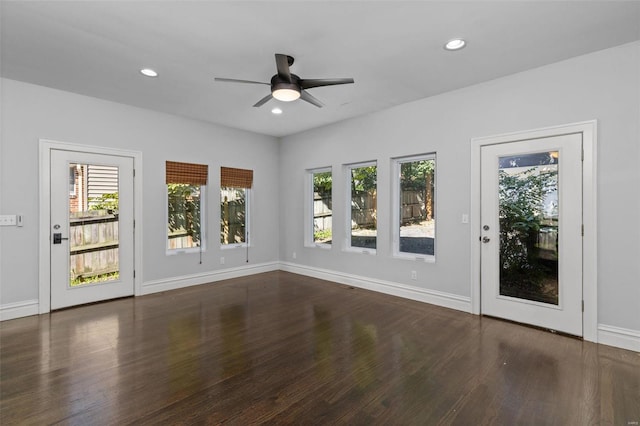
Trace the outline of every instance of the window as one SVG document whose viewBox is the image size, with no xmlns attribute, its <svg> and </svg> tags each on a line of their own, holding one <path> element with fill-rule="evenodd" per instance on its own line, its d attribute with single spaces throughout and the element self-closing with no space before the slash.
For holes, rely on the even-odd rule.
<svg viewBox="0 0 640 426">
<path fill-rule="evenodd" d="M 70 165 L 69 168 L 69 195 L 72 196 L 76 196 L 76 166 L 74 165 Z"/>
<path fill-rule="evenodd" d="M 239 245 L 246 245 L 249 241 L 249 228 L 248 224 L 249 206 L 249 195 L 253 180 L 253 171 L 250 170 L 221 167 L 221 174 L 220 205 L 220 240 L 222 247 L 229 247 Z"/>
<path fill-rule="evenodd" d="M 377 166 L 375 162 L 354 165 L 350 165 L 346 167 L 349 182 L 348 187 L 348 204 L 350 207 L 350 214 L 347 216 L 351 218 L 348 234 L 347 248 L 359 248 L 365 251 L 371 251 L 375 252 L 377 243 Z"/>
<path fill-rule="evenodd" d="M 435 169 L 436 165 L 435 154 L 417 156 L 394 159 L 395 192 L 394 197 L 394 255 L 415 257 L 426 256 L 434 256 L 435 252 Z"/>
<path fill-rule="evenodd" d="M 203 212 L 205 188 L 209 166 L 195 164 L 171 162 L 167 160 L 166 165 L 167 205 L 168 218 L 167 237 L 167 253 L 174 253 L 182 251 L 200 250 L 204 248 L 204 216 Z"/>
<path fill-rule="evenodd" d="M 310 201 L 312 205 L 311 214 L 308 219 L 311 225 L 308 234 L 308 241 L 317 246 L 324 247 L 330 247 L 332 243 L 332 173 L 331 168 L 309 170 L 311 193 Z"/>
</svg>

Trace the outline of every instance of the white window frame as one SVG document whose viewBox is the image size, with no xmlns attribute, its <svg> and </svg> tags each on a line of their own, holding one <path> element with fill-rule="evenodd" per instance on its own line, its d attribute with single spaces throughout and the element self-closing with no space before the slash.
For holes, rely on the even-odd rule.
<svg viewBox="0 0 640 426">
<path fill-rule="evenodd" d="M 332 166 L 312 169 L 308 169 L 306 172 L 305 197 L 306 201 L 304 211 L 304 220 L 305 228 L 304 243 L 305 247 L 314 247 L 329 250 L 332 248 L 334 239 L 333 236 L 333 216 L 332 219 L 332 243 L 317 243 L 314 239 L 314 174 L 331 172 L 332 184 L 331 197 L 333 205 L 333 182 L 334 178 Z"/>
<path fill-rule="evenodd" d="M 165 183 L 165 226 L 167 224 L 165 236 L 165 255 L 171 255 L 184 254 L 205 252 L 206 250 L 206 195 L 207 185 L 200 185 L 200 245 L 197 247 L 171 249 L 167 247 L 169 238 L 168 231 L 168 219 L 169 214 L 168 209 L 169 196 L 167 186 Z"/>
<path fill-rule="evenodd" d="M 402 157 L 392 158 L 392 174 L 393 178 L 391 195 L 392 199 L 392 212 L 391 216 L 392 224 L 392 256 L 396 258 L 410 260 L 421 260 L 431 263 L 435 262 L 437 251 L 437 220 L 436 220 L 434 231 L 434 255 L 403 252 L 400 251 L 400 213 L 401 209 L 400 200 L 401 168 L 401 164 L 409 162 L 413 162 L 425 160 L 433 160 L 435 166 L 434 177 L 434 191 L 433 200 L 434 204 L 433 209 L 437 213 L 437 198 L 438 191 L 437 186 L 437 177 L 438 171 L 436 152 Z M 438 213 L 433 216 L 437 219 Z"/>
<path fill-rule="evenodd" d="M 252 247 L 250 237 L 250 230 L 251 216 L 250 212 L 251 200 L 251 188 L 235 188 L 238 189 L 245 189 L 245 242 L 241 243 L 237 243 L 225 244 L 220 243 L 220 250 L 228 250 L 237 248 L 241 248 Z M 218 199 L 219 209 L 221 208 L 221 202 L 220 195 L 223 188 L 230 188 L 221 186 L 218 192 Z M 222 217 L 222 212 L 219 210 L 218 224 Z"/>
<path fill-rule="evenodd" d="M 346 191 L 345 206 L 346 204 L 345 236 L 343 248 L 344 251 L 348 252 L 377 255 L 378 233 L 378 229 L 376 226 L 376 249 L 351 246 L 351 241 L 352 231 L 351 227 L 352 209 L 352 193 L 351 189 L 352 169 L 374 166 L 376 167 L 376 176 L 378 176 L 378 167 L 377 160 L 347 164 L 343 165 L 344 176 L 345 174 Z M 378 188 L 378 180 L 376 177 L 376 191 Z M 378 206 L 376 202 L 376 214 L 378 211 Z"/>
</svg>

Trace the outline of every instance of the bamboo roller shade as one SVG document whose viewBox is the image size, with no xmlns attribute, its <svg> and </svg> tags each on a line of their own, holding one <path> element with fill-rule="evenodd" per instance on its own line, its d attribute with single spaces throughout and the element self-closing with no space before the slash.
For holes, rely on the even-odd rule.
<svg viewBox="0 0 640 426">
<path fill-rule="evenodd" d="M 206 185 L 208 173 L 208 165 L 197 164 L 166 161 L 166 184 L 178 184 L 201 185 Z"/>
<path fill-rule="evenodd" d="M 221 167 L 221 174 L 220 176 L 221 180 L 220 187 L 241 188 L 251 188 L 253 179 L 253 170 L 232 168 L 226 167 Z"/>
</svg>

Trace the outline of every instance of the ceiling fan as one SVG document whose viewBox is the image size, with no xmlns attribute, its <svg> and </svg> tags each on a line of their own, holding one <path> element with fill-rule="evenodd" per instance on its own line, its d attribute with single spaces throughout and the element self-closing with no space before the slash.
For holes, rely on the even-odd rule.
<svg viewBox="0 0 640 426">
<path fill-rule="evenodd" d="M 306 89 L 325 86 L 348 84 L 354 83 L 353 78 L 315 79 L 302 79 L 298 76 L 290 72 L 290 67 L 294 62 L 294 58 L 290 56 L 282 54 L 275 54 L 277 73 L 271 79 L 270 83 L 254 81 L 225 78 L 215 78 L 215 81 L 239 83 L 262 84 L 271 86 L 271 93 L 263 98 L 252 106 L 259 107 L 273 98 L 286 102 L 293 101 L 299 98 L 320 108 L 324 105 L 321 102 L 306 91 Z"/>
</svg>

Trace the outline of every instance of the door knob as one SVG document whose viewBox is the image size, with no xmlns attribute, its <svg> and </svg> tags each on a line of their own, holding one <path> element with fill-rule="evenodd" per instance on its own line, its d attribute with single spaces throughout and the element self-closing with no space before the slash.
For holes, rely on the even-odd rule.
<svg viewBox="0 0 640 426">
<path fill-rule="evenodd" d="M 482 238 L 482 242 L 486 244 L 487 243 L 490 241 L 490 238 L 486 236 Z"/>
<path fill-rule="evenodd" d="M 53 236 L 53 244 L 61 244 L 62 240 L 68 240 L 68 238 L 63 238 L 61 234 L 62 233 L 54 233 Z"/>
</svg>

